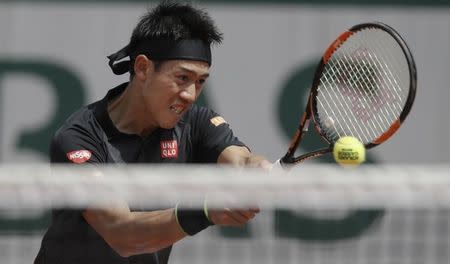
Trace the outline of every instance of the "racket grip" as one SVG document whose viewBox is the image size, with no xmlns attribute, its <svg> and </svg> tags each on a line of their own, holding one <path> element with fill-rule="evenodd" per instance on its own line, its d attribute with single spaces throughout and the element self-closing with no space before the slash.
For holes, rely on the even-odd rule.
<svg viewBox="0 0 450 264">
<path fill-rule="evenodd" d="M 273 169 L 282 169 L 283 167 L 281 163 L 281 159 L 276 160 L 273 164 L 272 170 Z"/>
</svg>

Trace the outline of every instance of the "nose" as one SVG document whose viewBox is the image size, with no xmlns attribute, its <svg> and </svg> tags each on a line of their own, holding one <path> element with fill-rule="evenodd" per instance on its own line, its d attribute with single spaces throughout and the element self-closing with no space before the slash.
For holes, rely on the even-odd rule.
<svg viewBox="0 0 450 264">
<path fill-rule="evenodd" d="M 195 101 L 196 97 L 196 88 L 195 83 L 192 83 L 180 92 L 180 97 L 184 100 L 189 103 L 193 103 Z"/>
</svg>

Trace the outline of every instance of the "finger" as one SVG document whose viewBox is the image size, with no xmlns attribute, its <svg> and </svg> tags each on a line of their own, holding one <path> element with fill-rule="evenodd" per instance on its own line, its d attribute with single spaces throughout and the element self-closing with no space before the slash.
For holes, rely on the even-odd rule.
<svg viewBox="0 0 450 264">
<path fill-rule="evenodd" d="M 260 208 L 258 207 L 254 207 L 247 209 L 255 213 L 256 214 L 260 212 Z"/>
<path fill-rule="evenodd" d="M 262 160 L 259 165 L 262 168 L 269 171 L 273 168 L 273 164 L 270 162 L 266 160 Z"/>
<path fill-rule="evenodd" d="M 249 219 L 238 211 L 232 210 L 228 208 L 227 207 L 224 211 L 225 214 L 228 218 L 230 222 L 230 224 L 234 225 L 241 226 L 248 222 Z"/>
<path fill-rule="evenodd" d="M 210 211 L 210 215 L 212 222 L 219 225 L 232 226 L 238 226 L 243 225 L 238 221 L 240 220 L 236 218 L 229 209 L 222 209 L 220 210 L 214 210 Z"/>
<path fill-rule="evenodd" d="M 236 213 L 238 213 L 243 216 L 247 219 L 247 221 L 254 218 L 256 214 L 254 211 L 250 210 L 236 210 Z"/>
<path fill-rule="evenodd" d="M 244 212 L 247 211 L 247 212 L 251 212 L 255 214 L 259 213 L 260 212 L 260 208 L 256 206 L 251 206 L 253 207 L 244 208 L 240 207 L 242 208 L 237 208 L 233 210 Z"/>
</svg>

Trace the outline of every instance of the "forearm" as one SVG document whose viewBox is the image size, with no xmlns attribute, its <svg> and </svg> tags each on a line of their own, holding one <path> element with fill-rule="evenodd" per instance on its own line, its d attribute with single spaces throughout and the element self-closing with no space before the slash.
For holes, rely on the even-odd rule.
<svg viewBox="0 0 450 264">
<path fill-rule="evenodd" d="M 239 166 L 257 167 L 268 169 L 273 165 L 269 161 L 262 156 L 252 153 L 245 147 L 237 146 L 230 146 L 223 150 L 219 156 L 217 162 L 221 164 L 227 164 Z"/>
<path fill-rule="evenodd" d="M 174 209 L 146 212 L 131 212 L 123 208 L 111 210 L 86 210 L 83 214 L 86 220 L 105 240 L 116 252 L 122 256 L 127 256 L 154 252 L 170 245 L 181 239 L 186 235 L 177 223 L 175 216 Z"/>
</svg>

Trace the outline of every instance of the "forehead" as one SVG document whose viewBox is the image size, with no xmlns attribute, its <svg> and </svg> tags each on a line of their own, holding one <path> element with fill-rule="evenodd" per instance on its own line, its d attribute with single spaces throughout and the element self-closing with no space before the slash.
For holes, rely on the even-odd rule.
<svg viewBox="0 0 450 264">
<path fill-rule="evenodd" d="M 168 60 L 162 66 L 163 70 L 172 71 L 184 71 L 191 72 L 198 75 L 208 75 L 210 66 L 205 62 L 201 61 L 179 60 Z"/>
</svg>

